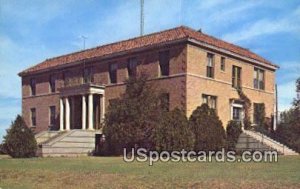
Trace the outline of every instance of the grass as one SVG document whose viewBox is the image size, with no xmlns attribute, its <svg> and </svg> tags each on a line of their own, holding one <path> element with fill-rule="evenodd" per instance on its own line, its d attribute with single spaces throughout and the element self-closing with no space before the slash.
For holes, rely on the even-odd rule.
<svg viewBox="0 0 300 189">
<path fill-rule="evenodd" d="M 124 163 L 122 157 L 89 157 L 67 158 L 43 158 L 21 159 L 12 159 L 4 156 L 0 156 L 0 188 L 44 188 L 42 189 L 53 188 L 57 189 L 64 188 L 247 188 L 300 188 L 300 156 L 280 156 L 278 163 L 219 163 L 215 162 L 211 163 L 202 163 L 198 162 L 190 163 L 158 162 L 149 167 L 147 162 L 140 163 L 140 162 Z"/>
</svg>

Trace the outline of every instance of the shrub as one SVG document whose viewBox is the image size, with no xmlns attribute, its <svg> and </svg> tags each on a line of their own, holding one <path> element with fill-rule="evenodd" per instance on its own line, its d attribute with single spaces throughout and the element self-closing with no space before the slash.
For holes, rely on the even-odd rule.
<svg viewBox="0 0 300 189">
<path fill-rule="evenodd" d="M 147 76 L 141 75 L 140 77 L 134 78 L 130 78 L 126 83 L 126 92 L 118 99 L 114 103 L 110 103 L 105 119 L 104 133 L 106 137 L 106 140 L 110 154 L 120 154 L 123 152 L 123 148 L 127 148 L 129 151 L 131 148 L 142 147 L 148 149 L 154 149 L 153 138 L 154 128 L 159 122 L 161 114 L 161 110 L 159 102 L 159 96 L 153 86 L 147 83 Z"/>
<path fill-rule="evenodd" d="M 226 132 L 227 136 L 226 134 L 227 144 L 228 150 L 235 150 L 235 147 L 238 141 L 238 139 L 240 135 L 242 132 L 242 127 L 240 122 L 233 121 L 229 121 L 227 125 Z"/>
<path fill-rule="evenodd" d="M 195 135 L 195 140 L 194 149 L 197 151 L 204 150 L 202 151 L 207 151 L 212 150 L 217 151 L 226 146 L 226 140 L 225 131 L 222 125 L 222 123 L 214 110 L 209 108 L 206 104 L 203 104 L 195 110 L 193 112 L 189 120 L 189 124 L 191 127 Z"/>
<path fill-rule="evenodd" d="M 167 112 L 163 114 L 161 122 L 157 126 L 155 129 L 154 140 L 156 150 L 161 151 L 180 151 L 183 149 L 188 150 L 192 150 L 194 145 L 194 134 L 191 129 L 188 123 L 188 121 L 185 114 L 180 110 L 176 108 L 176 109 L 173 110 L 169 112 Z"/>
<path fill-rule="evenodd" d="M 18 115 L 16 119 L 12 124 L 10 128 L 10 129 L 7 130 L 7 134 L 4 138 L 4 144 L 5 152 L 14 158 L 25 158 L 34 157 L 36 153 L 37 148 L 37 144 L 33 133 L 26 125 L 22 117 Z"/>
</svg>

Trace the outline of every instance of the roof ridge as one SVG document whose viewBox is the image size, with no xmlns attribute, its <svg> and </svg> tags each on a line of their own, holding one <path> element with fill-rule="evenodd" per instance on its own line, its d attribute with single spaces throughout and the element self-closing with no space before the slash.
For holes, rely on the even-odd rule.
<svg viewBox="0 0 300 189">
<path fill-rule="evenodd" d="M 101 45 L 96 46 L 91 48 L 86 49 L 73 52 L 57 56 L 51 58 L 47 58 L 42 62 L 50 60 L 54 60 L 65 56 L 77 54 L 82 53 L 93 50 L 108 46 L 118 44 L 124 42 L 130 41 L 132 40 L 145 38 L 151 36 L 152 36 L 163 33 L 178 29 L 178 28 L 185 27 L 183 26 L 177 26 L 177 27 L 164 30 L 155 32 L 154 33 L 150 33 L 142 36 L 139 36 L 122 40 L 109 43 Z"/>
<path fill-rule="evenodd" d="M 42 70 L 48 69 L 56 66 L 70 63 L 78 61 L 82 61 L 83 59 L 90 58 L 99 57 L 119 52 L 146 47 L 150 45 L 155 45 L 181 39 L 187 39 L 185 40 L 193 39 L 200 42 L 219 48 L 225 49 L 226 50 L 251 59 L 254 61 L 258 61 L 273 66 L 278 67 L 266 59 L 255 53 L 249 50 L 242 47 L 215 37 L 205 33 L 197 31 L 190 27 L 181 25 L 174 28 L 164 30 L 156 32 L 141 36 L 125 39 L 123 40 L 101 45 L 87 49 L 65 54 L 51 58 L 45 60 L 40 63 L 30 67 L 22 71 L 19 75 Z"/>
</svg>

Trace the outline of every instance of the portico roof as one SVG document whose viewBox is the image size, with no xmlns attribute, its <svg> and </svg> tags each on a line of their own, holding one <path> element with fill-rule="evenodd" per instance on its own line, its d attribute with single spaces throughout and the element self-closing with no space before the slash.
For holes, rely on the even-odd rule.
<svg viewBox="0 0 300 189">
<path fill-rule="evenodd" d="M 87 83 L 85 84 L 77 85 L 73 86 L 69 86 L 58 89 L 60 91 L 60 95 L 63 97 L 68 96 L 82 95 L 91 94 L 100 94 L 104 95 L 105 87 L 105 86 L 93 84 L 91 83 Z"/>
</svg>

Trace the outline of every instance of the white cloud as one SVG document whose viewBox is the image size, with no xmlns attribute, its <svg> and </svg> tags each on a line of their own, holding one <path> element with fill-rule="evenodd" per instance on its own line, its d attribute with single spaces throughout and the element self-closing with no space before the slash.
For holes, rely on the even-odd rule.
<svg viewBox="0 0 300 189">
<path fill-rule="evenodd" d="M 225 40 L 236 43 L 237 42 L 241 41 L 250 40 L 256 37 L 263 35 L 267 35 L 279 33 L 283 32 L 288 33 L 294 33 L 298 35 L 299 35 L 300 31 L 299 18 L 300 20 L 299 8 L 298 6 L 291 14 L 279 19 L 270 19 L 264 18 L 255 22 L 250 24 L 246 24 L 240 31 L 228 33 L 223 35 L 222 38 Z"/>
</svg>

